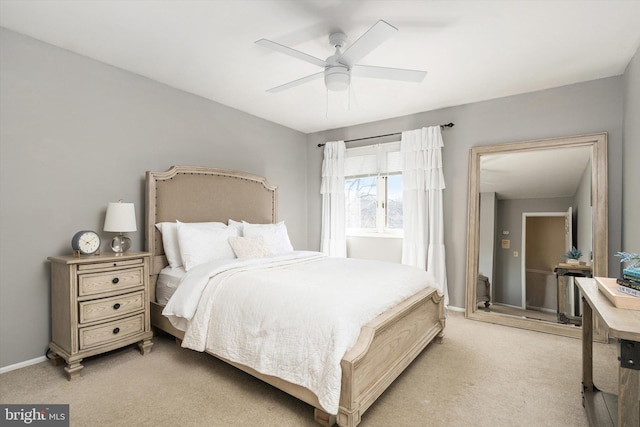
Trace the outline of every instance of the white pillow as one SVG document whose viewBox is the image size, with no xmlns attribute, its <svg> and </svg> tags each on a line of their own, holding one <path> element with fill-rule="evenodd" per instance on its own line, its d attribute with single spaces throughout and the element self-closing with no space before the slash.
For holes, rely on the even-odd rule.
<svg viewBox="0 0 640 427">
<path fill-rule="evenodd" d="M 195 266 L 210 261 L 225 259 L 234 259 L 235 255 L 228 241 L 229 237 L 237 236 L 238 232 L 236 228 L 232 227 L 213 227 L 195 223 L 185 223 L 177 222 L 177 232 L 181 256 L 183 261 L 185 270 L 189 270 Z"/>
<path fill-rule="evenodd" d="M 183 265 L 182 257 L 181 256 L 177 233 L 177 222 L 163 222 L 155 224 L 155 227 L 161 232 L 162 236 L 164 252 L 169 264 L 173 269 Z M 192 224 L 208 225 L 209 227 L 220 228 L 226 228 L 225 224 L 221 222 L 204 222 L 202 223 L 194 223 Z"/>
<path fill-rule="evenodd" d="M 243 222 L 236 221 L 231 219 L 229 219 L 228 222 L 228 226 L 237 228 L 239 232 L 239 236 L 241 236 L 243 235 L 242 230 L 243 232 Z"/>
<path fill-rule="evenodd" d="M 271 255 L 271 251 L 266 245 L 262 236 L 255 237 L 230 237 L 229 242 L 237 258 L 259 258 L 269 256 Z"/>
<path fill-rule="evenodd" d="M 282 221 L 276 224 L 251 224 L 243 221 L 243 237 L 256 237 L 261 236 L 267 246 L 274 255 L 290 252 L 294 251 L 293 250 L 284 221 Z"/>
</svg>

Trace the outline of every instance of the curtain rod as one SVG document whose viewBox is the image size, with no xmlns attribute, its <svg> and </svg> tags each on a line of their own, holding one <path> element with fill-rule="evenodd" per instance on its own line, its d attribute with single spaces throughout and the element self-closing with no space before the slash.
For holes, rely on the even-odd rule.
<svg viewBox="0 0 640 427">
<path fill-rule="evenodd" d="M 393 136 L 397 136 L 402 134 L 402 132 L 398 132 L 396 133 L 386 134 L 360 138 L 347 140 L 343 141 L 346 143 L 359 141 L 377 138 Z M 454 127 L 454 123 L 451 122 L 446 124 L 440 125 L 440 128 L 443 129 L 450 128 Z M 318 147 L 322 147 L 326 145 L 325 143 L 321 143 L 317 144 Z"/>
</svg>

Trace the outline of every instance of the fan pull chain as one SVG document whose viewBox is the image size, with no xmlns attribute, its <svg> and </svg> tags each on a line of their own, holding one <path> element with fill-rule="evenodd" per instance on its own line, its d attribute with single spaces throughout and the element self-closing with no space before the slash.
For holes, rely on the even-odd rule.
<svg viewBox="0 0 640 427">
<path fill-rule="evenodd" d="M 326 107 L 325 118 L 328 119 L 329 105 L 329 91 L 327 87 L 326 90 L 326 104 L 325 102 Z"/>
</svg>

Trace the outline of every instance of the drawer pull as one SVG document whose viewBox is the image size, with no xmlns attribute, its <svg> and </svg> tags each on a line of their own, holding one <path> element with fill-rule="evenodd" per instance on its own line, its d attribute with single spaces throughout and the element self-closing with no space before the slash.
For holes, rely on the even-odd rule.
<svg viewBox="0 0 640 427">
<path fill-rule="evenodd" d="M 119 278 L 115 277 L 117 278 L 113 278 L 112 281 L 112 283 L 115 284 L 119 283 Z"/>
<path fill-rule="evenodd" d="M 114 303 L 113 309 L 115 310 L 119 309 L 121 305 L 119 304 L 121 303 L 116 303 L 115 305 Z"/>
<path fill-rule="evenodd" d="M 113 334 L 118 334 L 120 332 L 120 328 L 117 327 L 113 329 Z"/>
</svg>

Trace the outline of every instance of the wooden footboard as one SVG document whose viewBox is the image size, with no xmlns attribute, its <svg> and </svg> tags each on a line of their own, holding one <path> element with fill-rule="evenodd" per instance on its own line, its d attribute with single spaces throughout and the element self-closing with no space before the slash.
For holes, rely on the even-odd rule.
<svg viewBox="0 0 640 427">
<path fill-rule="evenodd" d="M 342 360 L 342 385 L 337 423 L 344 427 L 352 427 L 359 423 L 362 415 L 434 338 L 443 339 L 445 326 L 443 297 L 434 289 L 429 288 L 379 316 L 364 326 L 357 342 Z"/>
<path fill-rule="evenodd" d="M 339 412 L 337 416 L 328 414 L 321 409 L 316 396 L 306 388 L 293 384 L 276 377 L 261 374 L 249 367 L 221 359 L 259 379 L 315 407 L 314 416 L 317 422 L 328 427 L 337 422 L 340 427 L 353 427 L 359 423 L 362 415 L 433 339 L 443 339 L 445 326 L 443 297 L 434 289 L 430 288 L 417 294 L 379 316 L 364 326 L 357 342 L 345 355 L 341 362 L 342 372 L 342 383 Z M 178 339 L 183 339 L 184 333 L 174 328 L 166 318 L 161 314 L 163 306 L 156 303 L 151 303 L 152 327 L 165 331 Z"/>
</svg>

